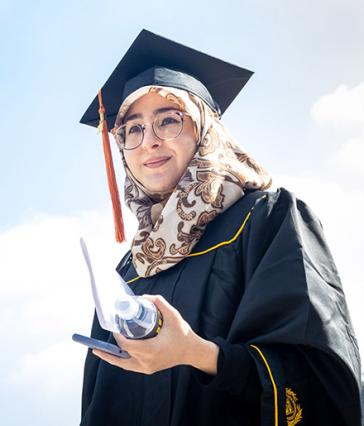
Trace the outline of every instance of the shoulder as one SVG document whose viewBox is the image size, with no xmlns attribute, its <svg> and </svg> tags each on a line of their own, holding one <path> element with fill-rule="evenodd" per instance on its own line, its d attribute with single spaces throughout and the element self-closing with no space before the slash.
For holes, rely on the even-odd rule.
<svg viewBox="0 0 364 426">
<path fill-rule="evenodd" d="M 250 223 L 259 221 L 263 224 L 273 221 L 282 219 L 287 216 L 292 216 L 307 212 L 307 215 L 314 215 L 309 207 L 301 200 L 297 198 L 294 193 L 284 188 L 279 188 L 274 191 L 260 191 L 258 190 L 250 192 L 241 198 L 228 209 L 217 217 L 209 225 L 208 229 L 214 228 L 215 231 L 218 228 L 230 228 L 226 225 L 236 226 L 244 220 L 248 218 Z"/>
<path fill-rule="evenodd" d="M 255 210 L 255 214 L 259 211 L 265 211 L 267 215 L 271 214 L 274 211 L 286 212 L 292 209 L 308 206 L 301 200 L 296 197 L 294 193 L 282 187 L 281 187 L 273 191 L 261 191 L 259 190 L 251 191 L 241 198 L 228 209 L 214 221 L 232 219 L 230 218 L 239 217 L 246 212 Z"/>
<path fill-rule="evenodd" d="M 321 224 L 317 217 L 310 207 L 305 202 L 299 198 L 292 192 L 282 187 L 274 191 L 265 191 L 256 201 L 251 210 L 251 218 L 250 222 L 252 226 L 261 227 L 271 227 L 275 228 L 280 227 L 283 223 L 287 224 L 291 224 L 293 228 L 300 227 L 300 224 L 306 223 L 316 227 L 321 228 Z"/>
<path fill-rule="evenodd" d="M 317 229 L 321 229 L 321 224 L 308 206 L 301 200 L 296 197 L 294 193 L 284 188 L 279 188 L 274 191 L 261 191 L 257 190 L 249 192 L 209 223 L 200 242 L 196 246 L 193 252 L 201 252 L 210 248 L 230 244 L 246 236 L 246 240 L 251 234 L 255 237 L 259 235 L 264 235 L 264 239 L 270 240 L 278 233 L 280 229 L 284 229 L 285 234 L 292 232 L 297 233 L 301 223 L 305 222 Z"/>
<path fill-rule="evenodd" d="M 279 222 L 297 203 L 295 195 L 282 187 L 275 191 L 265 191 L 255 190 L 247 193 L 226 210 L 209 223 L 200 242 L 196 246 L 194 251 L 201 251 L 223 244 L 225 245 L 235 241 L 247 231 L 248 233 L 253 223 L 255 228 L 270 226 L 272 222 Z"/>
</svg>

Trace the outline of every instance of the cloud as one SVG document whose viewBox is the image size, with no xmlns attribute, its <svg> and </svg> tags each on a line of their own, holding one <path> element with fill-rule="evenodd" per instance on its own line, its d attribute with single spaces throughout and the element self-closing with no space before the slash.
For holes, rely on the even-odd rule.
<svg viewBox="0 0 364 426">
<path fill-rule="evenodd" d="M 346 172 L 350 174 L 358 174 L 364 177 L 364 136 L 360 137 L 352 138 L 342 144 L 333 154 L 328 161 L 332 166 L 336 168 L 340 171 Z"/>
<path fill-rule="evenodd" d="M 18 413 L 2 413 L 3 424 L 29 424 L 29 412 L 33 412 L 33 425 L 50 424 L 47 420 L 43 424 L 39 414 L 45 405 L 53 414 L 59 410 L 59 399 L 64 406 L 72 408 L 59 424 L 76 424 L 79 420 L 80 400 L 83 366 L 86 349 L 70 340 L 73 332 L 89 335 L 94 308 L 88 275 L 79 244 L 79 237 L 83 236 L 86 240 L 95 269 L 96 280 L 100 281 L 104 276 L 118 277 L 114 269 L 125 251 L 126 245 L 115 244 L 112 215 L 104 212 L 90 211 L 71 216 L 52 216 L 45 214 L 36 214 L 19 225 L 0 234 L 0 257 L 2 264 L 0 270 L 0 331 L 4 350 L 0 356 L 0 374 L 2 378 L 0 397 L 5 406 L 14 406 L 11 401 L 15 398 L 22 401 L 22 410 Z M 130 242 L 135 224 L 134 218 L 126 211 L 127 235 Z"/>
<path fill-rule="evenodd" d="M 79 371 L 82 371 L 83 365 L 84 352 L 83 348 L 73 343 L 69 338 L 49 346 L 44 349 L 37 352 L 27 353 L 20 357 L 17 364 L 17 368 L 10 372 L 8 376 L 9 383 L 24 388 L 30 388 L 42 394 L 50 392 L 67 392 L 73 389 L 74 386 L 80 387 L 79 376 Z M 67 372 L 67 374 L 57 374 L 57 368 L 61 366 L 63 372 Z"/>
<path fill-rule="evenodd" d="M 323 126 L 346 127 L 364 127 L 364 81 L 352 88 L 345 85 L 340 85 L 331 93 L 320 97 L 313 105 L 311 109 L 311 116 L 316 123 Z"/>
<path fill-rule="evenodd" d="M 346 186 L 352 187 L 353 185 L 359 187 L 361 180 L 364 175 L 363 159 L 364 151 L 364 81 L 356 86 L 351 88 L 345 85 L 338 86 L 333 92 L 320 97 L 313 105 L 311 109 L 311 116 L 316 124 L 318 124 L 328 132 L 328 143 L 326 145 L 327 153 L 325 165 L 332 178 L 345 182 Z"/>
<path fill-rule="evenodd" d="M 109 214 L 96 212 L 86 212 L 73 217 L 55 217 L 44 215 L 37 215 L 28 222 L 7 231 L 0 235 L 0 257 L 2 261 L 2 267 L 0 272 L 1 286 L 0 292 L 3 308 L 0 313 L 0 317 L 7 321 L 0 321 L 0 331 L 5 334 L 10 320 L 14 329 L 12 333 L 20 331 L 29 342 L 48 336 L 52 333 L 64 332 L 80 318 L 80 310 L 92 309 L 92 302 L 87 273 L 79 245 L 79 238 L 82 234 L 87 242 L 99 277 L 104 272 L 113 271 L 126 248 L 114 243 L 112 219 Z M 63 310 L 67 306 L 67 317 Z M 128 214 L 127 219 L 128 224 L 130 219 Z"/>
<path fill-rule="evenodd" d="M 25 424 L 31 426 L 48 425 L 57 426 L 79 424 L 81 405 L 82 373 L 86 349 L 72 342 L 67 335 L 65 339 L 38 351 L 19 353 L 9 372 L 5 377 L 2 384 L 7 389 L 1 397 L 4 408 L 2 408 L 2 419 L 4 424 L 12 424 L 16 425 Z M 14 410 L 14 401 L 21 401 L 21 410 Z"/>
</svg>

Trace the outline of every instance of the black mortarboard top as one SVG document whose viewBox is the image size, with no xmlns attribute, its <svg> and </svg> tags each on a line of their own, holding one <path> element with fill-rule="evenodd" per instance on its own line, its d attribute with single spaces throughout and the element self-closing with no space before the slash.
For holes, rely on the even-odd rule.
<svg viewBox="0 0 364 426">
<path fill-rule="evenodd" d="M 102 88 L 102 97 L 105 108 L 107 123 L 109 129 L 113 128 L 116 116 L 121 104 L 129 94 L 141 87 L 149 85 L 170 86 L 185 89 L 199 96 L 204 100 L 214 109 L 222 114 L 232 102 L 247 82 L 253 73 L 249 71 L 155 34 L 143 29 L 130 47 Z M 81 119 L 81 123 L 97 127 L 99 123 L 99 105 L 97 95 Z"/>
</svg>

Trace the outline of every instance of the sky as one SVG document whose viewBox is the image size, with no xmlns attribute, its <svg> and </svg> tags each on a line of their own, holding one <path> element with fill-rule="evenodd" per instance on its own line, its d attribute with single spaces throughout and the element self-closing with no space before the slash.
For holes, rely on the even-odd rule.
<svg viewBox="0 0 364 426">
<path fill-rule="evenodd" d="M 364 298 L 362 271 L 363 254 L 364 166 L 364 25 L 364 3 L 360 0 L 308 0 L 304 2 L 256 0 L 166 2 L 160 0 L 132 2 L 87 0 L 51 2 L 43 0 L 25 1 L 0 0 L 0 94 L 1 153 L 0 159 L 0 325 L 2 344 L 0 355 L 0 401 L 1 423 L 6 425 L 55 426 L 79 424 L 82 373 L 85 349 L 71 340 L 72 333 L 89 334 L 93 312 L 93 306 L 87 273 L 79 246 L 80 235 L 86 239 L 98 278 L 110 273 L 128 247 L 114 243 L 112 215 L 108 194 L 100 139 L 94 129 L 78 124 L 82 114 L 134 39 L 143 28 L 254 71 L 253 77 L 222 118 L 236 140 L 270 171 L 276 187 L 284 186 L 308 203 L 320 219 L 341 276 L 352 319 L 362 353 L 364 349 L 364 329 L 362 325 L 362 302 Z M 135 220 L 125 208 L 128 242 L 132 238 Z M 118 154 L 113 147 L 118 180 L 122 188 L 123 175 Z"/>
</svg>

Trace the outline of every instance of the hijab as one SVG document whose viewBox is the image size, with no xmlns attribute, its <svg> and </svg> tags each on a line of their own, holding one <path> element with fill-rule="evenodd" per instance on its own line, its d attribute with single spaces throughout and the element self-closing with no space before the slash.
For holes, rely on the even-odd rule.
<svg viewBox="0 0 364 426">
<path fill-rule="evenodd" d="M 200 239 L 207 225 L 243 196 L 249 190 L 258 189 L 263 190 L 271 186 L 271 177 L 246 151 L 231 138 L 219 117 L 201 98 L 184 90 L 171 87 L 153 86 L 146 86 L 140 88 L 128 96 L 120 107 L 115 124 L 115 128 L 122 124 L 125 115 L 132 104 L 141 97 L 149 93 L 155 93 L 177 104 L 181 110 L 186 112 L 191 116 L 197 137 L 195 154 L 173 190 L 165 193 L 152 193 L 139 181 L 134 177 L 124 157 L 122 147 L 120 147 L 126 174 L 125 183 L 125 202 L 137 218 L 139 225 L 131 245 L 132 260 L 137 273 L 142 277 L 149 277 L 176 265 L 192 252 L 193 248 Z"/>
</svg>

